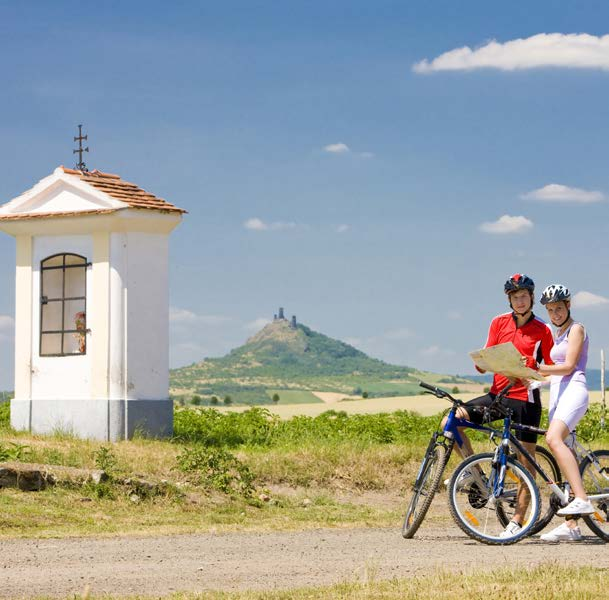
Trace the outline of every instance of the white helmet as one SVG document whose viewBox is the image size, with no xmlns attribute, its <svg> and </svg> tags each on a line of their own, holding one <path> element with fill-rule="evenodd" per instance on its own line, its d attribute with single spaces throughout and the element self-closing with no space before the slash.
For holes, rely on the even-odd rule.
<svg viewBox="0 0 609 600">
<path fill-rule="evenodd" d="M 563 301 L 568 301 L 572 298 L 570 292 L 568 288 L 560 284 L 553 284 L 546 287 L 543 291 L 541 296 L 540 301 L 542 305 Z"/>
</svg>

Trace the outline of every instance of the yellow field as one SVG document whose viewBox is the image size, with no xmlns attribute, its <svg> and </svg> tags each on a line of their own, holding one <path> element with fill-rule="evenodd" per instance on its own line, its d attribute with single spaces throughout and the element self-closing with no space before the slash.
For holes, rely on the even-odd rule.
<svg viewBox="0 0 609 600">
<path fill-rule="evenodd" d="M 417 412 L 424 416 L 434 415 L 449 407 L 449 403 L 445 400 L 426 394 L 421 395 L 397 397 L 348 400 L 331 403 L 293 404 L 279 404 L 267 407 L 273 413 L 285 420 L 297 415 L 316 416 L 328 410 L 343 410 L 349 414 L 367 414 L 407 410 Z M 463 401 L 468 401 L 482 394 L 482 385 L 477 393 L 472 392 L 455 394 L 456 397 Z M 250 408 L 246 406 L 235 406 L 231 407 L 217 407 L 221 412 L 242 412 Z M 601 402 L 601 391 L 594 391 L 590 393 L 591 402 Z M 545 388 L 542 392 L 542 402 L 546 407 L 549 399 L 549 391 Z"/>
</svg>

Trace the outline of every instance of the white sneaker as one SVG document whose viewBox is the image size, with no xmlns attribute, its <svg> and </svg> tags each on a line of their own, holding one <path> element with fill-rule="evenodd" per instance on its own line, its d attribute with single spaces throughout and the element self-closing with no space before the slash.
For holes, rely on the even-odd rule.
<svg viewBox="0 0 609 600">
<path fill-rule="evenodd" d="M 566 506 L 556 512 L 558 516 L 580 515 L 584 515 L 593 514 L 595 510 L 592 504 L 588 500 L 584 500 L 577 497 Z"/>
<path fill-rule="evenodd" d="M 547 542 L 574 541 L 579 541 L 582 539 L 582 535 L 579 526 L 572 528 L 568 526 L 566 522 L 551 531 L 540 536 L 540 540 Z"/>
<path fill-rule="evenodd" d="M 503 532 L 500 534 L 499 538 L 510 538 L 518 534 L 522 527 L 520 524 L 514 521 L 510 521 Z"/>
</svg>

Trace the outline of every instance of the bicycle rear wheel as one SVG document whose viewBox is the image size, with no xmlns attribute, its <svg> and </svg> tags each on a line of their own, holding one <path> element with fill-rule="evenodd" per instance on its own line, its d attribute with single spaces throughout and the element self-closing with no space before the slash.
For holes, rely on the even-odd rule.
<svg viewBox="0 0 609 600">
<path fill-rule="evenodd" d="M 592 453 L 595 459 L 591 460 L 588 456 L 580 463 L 580 472 L 586 493 L 590 496 L 597 494 L 609 494 L 609 450 L 598 450 Z M 604 540 L 609 541 L 609 497 L 596 500 L 590 499 L 595 508 L 595 513 L 582 517 L 590 529 L 599 537 Z"/>
<path fill-rule="evenodd" d="M 540 512 L 539 517 L 528 533 L 529 537 L 543 530 L 551 521 L 555 514 L 558 505 L 552 501 L 553 493 L 550 487 L 537 475 L 537 479 L 542 484 L 537 486 L 539 491 L 540 499 Z M 561 484 L 561 474 L 560 469 L 554 457 L 550 451 L 544 447 L 537 445 L 535 460 L 544 472 L 557 484 Z M 531 473 L 535 479 L 536 473 Z"/>
<path fill-rule="evenodd" d="M 418 476 L 413 488 L 413 494 L 408 506 L 402 527 L 402 536 L 407 539 L 412 538 L 423 521 L 430 506 L 443 474 L 448 454 L 446 448 L 440 444 L 436 444 L 427 452 L 420 468 Z"/>
<path fill-rule="evenodd" d="M 508 456 L 504 475 L 500 464 L 495 463 L 495 453 L 485 453 L 471 456 L 457 467 L 449 483 L 449 505 L 452 516 L 457 524 L 467 535 L 481 542 L 492 545 L 508 545 L 518 541 L 527 535 L 539 516 L 539 493 L 534 480 L 528 471 L 519 462 Z M 515 515 L 519 497 L 524 508 L 523 526 L 515 534 L 504 537 L 505 524 Z M 503 491 L 499 490 L 503 482 Z"/>
</svg>

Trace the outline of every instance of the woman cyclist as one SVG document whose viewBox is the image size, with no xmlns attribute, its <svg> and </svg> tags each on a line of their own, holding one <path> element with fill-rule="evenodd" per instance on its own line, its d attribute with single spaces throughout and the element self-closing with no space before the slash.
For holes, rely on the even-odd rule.
<svg viewBox="0 0 609 600">
<path fill-rule="evenodd" d="M 552 332 L 546 323 L 534 315 L 532 311 L 534 300 L 534 281 L 525 274 L 515 274 L 505 282 L 504 290 L 512 311 L 493 318 L 485 348 L 508 342 L 512 342 L 516 348 L 523 356 L 523 361 L 528 367 L 537 368 L 539 362 L 543 359 L 546 364 L 551 363 L 550 352 L 553 345 Z M 483 419 L 483 408 L 492 404 L 499 392 L 509 384 L 514 383 L 508 396 L 504 401 L 505 405 L 512 410 L 514 422 L 538 427 L 541 419 L 541 402 L 539 390 L 521 381 L 511 382 L 507 377 L 496 373 L 489 393 L 466 403 L 465 408 L 459 409 L 458 416 L 480 424 Z M 513 536 L 521 527 L 526 511 L 526 499 L 522 498 L 512 519 L 508 524 L 505 531 L 506 536 Z M 528 452 L 534 457 L 537 437 L 534 433 L 517 431 L 516 435 Z M 463 439 L 465 456 L 473 453 L 470 441 L 464 431 L 460 429 Z M 502 415 L 491 413 L 491 420 L 499 419 Z M 521 459 L 525 467 L 529 465 L 522 455 Z M 529 472 L 535 472 L 530 467 Z"/>
<path fill-rule="evenodd" d="M 570 313 L 570 291 L 559 283 L 548 286 L 543 292 L 540 301 L 546 308 L 552 324 L 557 328 L 554 345 L 551 352 L 551 357 L 555 364 L 539 366 L 539 373 L 551 376 L 549 415 L 550 424 L 546 436 L 547 443 L 569 483 L 575 497 L 573 501 L 556 513 L 561 516 L 592 514 L 594 509 L 585 492 L 576 459 L 565 441 L 586 412 L 589 400 L 585 374 L 587 360 L 589 340 L 583 324 L 574 321 Z M 570 519 L 550 532 L 541 536 L 543 541 L 576 541 L 582 538 L 576 519 Z"/>
</svg>

